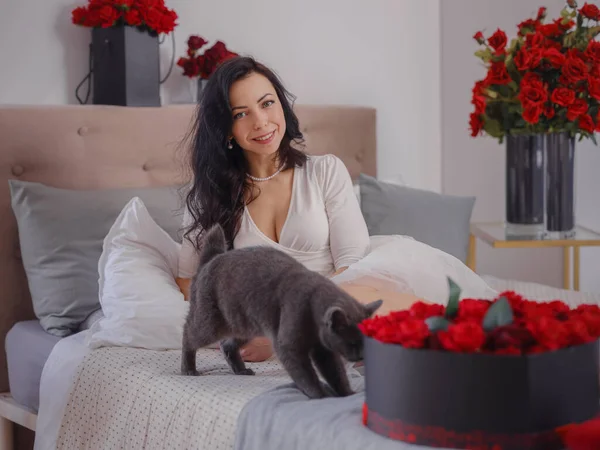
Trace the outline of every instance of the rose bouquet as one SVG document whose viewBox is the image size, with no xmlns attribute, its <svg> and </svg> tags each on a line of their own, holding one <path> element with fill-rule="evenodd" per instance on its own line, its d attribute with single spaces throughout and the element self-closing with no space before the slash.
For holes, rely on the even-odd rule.
<svg viewBox="0 0 600 450">
<path fill-rule="evenodd" d="M 363 334 L 382 342 L 401 345 L 405 347 L 469 353 L 475 352 L 510 355 L 525 355 L 560 349 L 592 342 L 600 337 L 600 306 L 582 304 L 573 310 L 562 301 L 540 302 L 531 301 L 514 292 L 504 292 L 496 300 L 466 299 L 458 300 L 459 288 L 450 281 L 452 295 L 446 306 L 421 302 L 414 303 L 409 310 L 391 312 L 386 316 L 377 316 L 366 320 L 359 325 Z"/>
<path fill-rule="evenodd" d="M 448 280 L 450 296 L 446 305 L 417 302 L 408 309 L 366 319 L 358 325 L 365 339 L 364 359 L 366 395 L 362 421 L 373 431 L 391 438 L 431 447 L 507 450 L 543 449 L 550 450 L 564 448 L 563 440 L 569 431 L 570 439 L 581 438 L 582 432 L 567 426 L 589 421 L 599 413 L 599 368 L 600 306 L 583 304 L 571 309 L 564 301 L 535 302 L 511 291 L 504 292 L 493 300 L 460 298 L 460 289 L 452 280 Z"/>
<path fill-rule="evenodd" d="M 72 22 L 77 25 L 95 28 L 106 28 L 126 26 L 136 27 L 156 34 L 169 33 L 177 26 L 176 21 L 178 17 L 175 11 L 166 7 L 163 0 L 89 0 L 87 6 L 78 6 L 72 12 Z"/>
<path fill-rule="evenodd" d="M 516 135 L 567 132 L 572 136 L 588 137 L 595 141 L 594 131 L 600 131 L 599 109 L 600 99 L 600 42 L 593 40 L 600 32 L 600 9 L 595 5 L 586 3 L 578 10 L 575 0 L 568 0 L 559 17 L 546 23 L 547 8 L 540 8 L 536 17 L 525 20 L 518 25 L 518 34 L 509 42 L 505 32 L 499 28 L 487 38 L 479 31 L 473 37 L 483 47 L 474 54 L 485 64 L 486 76 L 475 83 L 472 92 L 472 102 L 474 109 L 470 116 L 471 135 L 475 137 L 484 132 L 502 142 L 505 135 Z"/>
<path fill-rule="evenodd" d="M 209 42 L 197 35 L 193 35 L 188 38 L 187 45 L 187 56 L 179 58 L 177 65 L 183 69 L 183 75 L 191 78 L 208 79 L 220 63 L 236 56 L 238 53 L 231 52 L 222 41 L 216 41 L 213 46 L 205 50 L 203 54 L 199 54 L 199 50 Z"/>
</svg>

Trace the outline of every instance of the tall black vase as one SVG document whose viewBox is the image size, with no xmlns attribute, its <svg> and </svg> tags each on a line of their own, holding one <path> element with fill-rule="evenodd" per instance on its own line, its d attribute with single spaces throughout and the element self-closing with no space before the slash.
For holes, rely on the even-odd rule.
<svg viewBox="0 0 600 450">
<path fill-rule="evenodd" d="M 546 228 L 550 237 L 561 238 L 573 236 L 575 230 L 574 193 L 574 162 L 575 138 L 570 136 L 566 131 L 562 133 L 554 133 L 546 135 L 546 153 L 547 157 L 546 174 Z"/>
<path fill-rule="evenodd" d="M 122 26 L 109 28 L 92 28 L 93 104 L 128 106 L 160 106 L 160 77 L 159 44 L 157 35 L 129 26 Z"/>
<path fill-rule="evenodd" d="M 506 233 L 513 236 L 534 237 L 541 237 L 544 233 L 544 135 L 525 135 L 523 136 L 507 136 L 506 142 Z"/>
</svg>

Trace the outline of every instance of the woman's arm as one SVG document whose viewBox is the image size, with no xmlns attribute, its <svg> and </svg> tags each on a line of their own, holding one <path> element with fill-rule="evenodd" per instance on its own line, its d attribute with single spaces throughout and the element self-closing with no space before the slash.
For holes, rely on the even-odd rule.
<svg viewBox="0 0 600 450">
<path fill-rule="evenodd" d="M 358 201 L 356 197 L 349 172 L 341 159 L 333 155 L 327 155 L 323 160 L 319 172 L 321 179 L 325 205 L 329 221 L 330 246 L 335 266 L 336 274 L 340 273 L 352 264 L 360 260 L 367 254 L 370 244 L 369 233 Z"/>
</svg>

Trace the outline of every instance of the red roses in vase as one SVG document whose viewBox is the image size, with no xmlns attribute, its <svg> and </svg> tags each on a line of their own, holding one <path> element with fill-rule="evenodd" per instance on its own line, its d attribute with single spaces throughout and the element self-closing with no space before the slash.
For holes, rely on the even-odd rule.
<svg viewBox="0 0 600 450">
<path fill-rule="evenodd" d="M 203 54 L 199 54 L 199 50 L 209 42 L 198 35 L 193 35 L 188 38 L 187 45 L 188 45 L 187 56 L 179 58 L 177 65 L 183 69 L 183 75 L 191 78 L 208 79 L 220 63 L 237 56 L 237 53 L 231 52 L 222 41 L 216 41 L 213 46 L 205 50 Z"/>
<path fill-rule="evenodd" d="M 483 48 L 474 54 L 483 61 L 487 69 L 486 77 L 476 82 L 472 94 L 473 111 L 470 116 L 471 135 L 475 137 L 484 132 L 502 142 L 505 134 L 534 134 L 565 131 L 595 140 L 593 133 L 600 130 L 599 106 L 600 102 L 600 42 L 593 40 L 600 32 L 600 9 L 595 5 L 586 3 L 578 10 L 575 0 L 569 0 L 558 18 L 546 23 L 546 8 L 542 7 L 534 19 L 528 19 L 518 24 L 518 35 L 509 42 L 506 33 L 499 29 L 487 38 L 479 31 L 473 37 Z"/>
</svg>

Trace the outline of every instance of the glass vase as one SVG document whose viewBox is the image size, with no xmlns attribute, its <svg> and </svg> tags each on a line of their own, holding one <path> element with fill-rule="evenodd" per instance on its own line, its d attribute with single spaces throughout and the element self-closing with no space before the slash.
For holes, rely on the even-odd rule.
<svg viewBox="0 0 600 450">
<path fill-rule="evenodd" d="M 575 140 L 567 131 L 560 133 L 551 133 L 546 136 L 546 229 L 550 238 L 558 239 L 572 237 L 575 233 L 574 190 L 574 162 Z"/>
<path fill-rule="evenodd" d="M 544 212 L 544 135 L 521 135 L 515 136 L 509 135 L 506 139 L 506 199 L 505 203 L 506 209 L 506 234 L 511 237 L 533 239 L 545 236 Z"/>
</svg>

